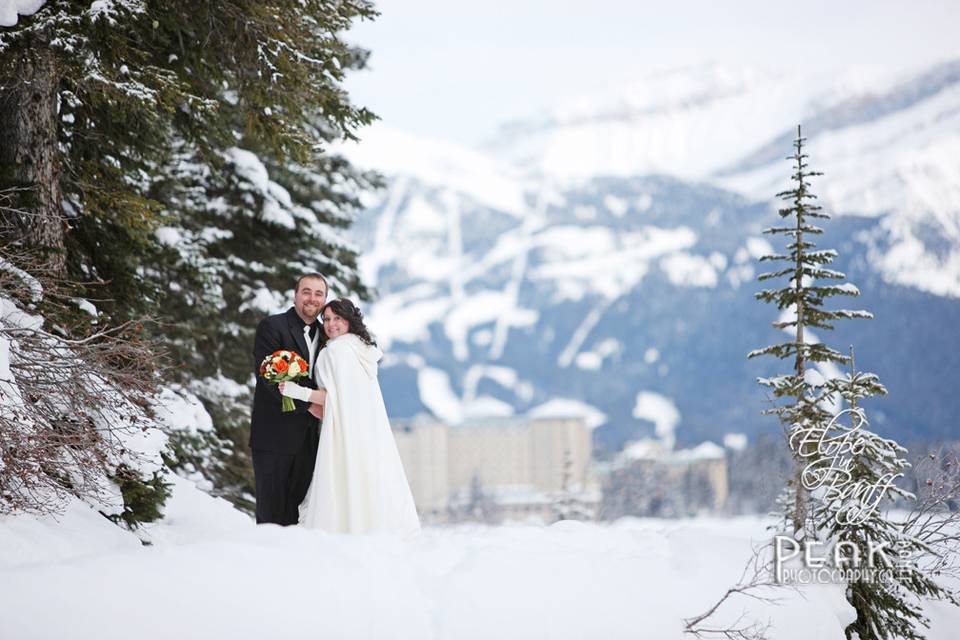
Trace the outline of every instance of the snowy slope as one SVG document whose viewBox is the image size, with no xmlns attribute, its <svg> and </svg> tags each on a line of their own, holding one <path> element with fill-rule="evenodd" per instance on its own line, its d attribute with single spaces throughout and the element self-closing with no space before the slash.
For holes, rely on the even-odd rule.
<svg viewBox="0 0 960 640">
<path fill-rule="evenodd" d="M 888 77 L 874 72 L 852 71 L 839 77 L 718 66 L 694 67 L 651 76 L 612 95 L 589 98 L 507 126 L 487 149 L 530 174 L 564 180 L 609 175 L 623 176 L 665 174 L 691 180 L 708 181 L 758 200 L 770 199 L 790 181 L 782 159 L 789 154 L 798 122 L 804 125 L 813 168 L 826 174 L 815 183 L 815 190 L 830 212 L 885 217 L 871 260 L 886 279 L 941 295 L 960 296 L 960 61 L 952 61 L 905 76 Z"/>
<path fill-rule="evenodd" d="M 257 526 L 222 500 L 205 495 L 186 480 L 177 479 L 164 520 L 139 534 L 153 542 L 149 547 L 81 503 L 73 503 L 60 518 L 0 517 L 0 637 L 20 640 L 169 639 L 295 637 L 429 639 L 436 640 L 566 638 L 681 640 L 683 620 L 706 611 L 739 578 L 754 546 L 771 538 L 762 518 L 668 520 L 624 519 L 606 525 L 564 521 L 548 527 L 514 524 L 491 528 L 477 525 L 427 529 L 410 539 L 384 533 L 358 536 L 336 535 L 295 527 Z M 842 627 L 854 618 L 839 585 L 758 591 L 781 598 L 779 605 L 741 596 L 725 603 L 711 622 L 771 623 L 770 636 L 782 640 L 843 637 Z M 947 640 L 960 622 L 960 610 L 938 603 L 927 603 L 933 624 L 928 639 Z"/>
<path fill-rule="evenodd" d="M 838 121 L 839 117 L 825 118 L 824 114 L 874 113 L 869 109 L 858 110 L 857 103 L 906 80 L 866 68 L 853 68 L 839 75 L 816 70 L 798 72 L 772 68 L 711 64 L 661 71 L 604 94 L 590 95 L 541 113 L 505 124 L 484 149 L 531 174 L 571 179 L 603 175 L 627 176 L 662 173 L 686 179 L 704 179 L 757 155 L 765 164 L 781 160 L 793 137 L 780 138 L 798 123 L 815 124 Z M 949 85 L 953 75 L 941 73 L 936 79 Z"/>
<path fill-rule="evenodd" d="M 546 175 L 565 179 L 607 175 L 666 174 L 688 179 L 702 179 L 763 144 L 782 131 L 785 124 L 808 116 L 814 110 L 808 103 L 810 78 L 802 78 L 766 70 L 713 65 L 660 72 L 607 95 L 588 96 L 545 113 L 504 125 L 499 135 L 486 146 L 487 150 L 535 175 Z M 822 86 L 826 80 L 814 77 L 816 84 Z"/>
<path fill-rule="evenodd" d="M 247 518 L 179 480 L 163 526 L 150 528 L 155 544 L 146 547 L 81 504 L 74 504 L 59 521 L 25 517 L 0 519 L 1 636 L 20 640 L 61 638 L 86 639 L 137 638 L 290 637 L 453 639 L 484 638 L 682 638 L 682 619 L 703 612 L 738 576 L 750 552 L 751 539 L 767 539 L 761 520 L 699 520 L 679 522 L 626 520 L 607 526 L 566 522 L 549 527 L 520 526 L 426 529 L 418 538 L 404 539 L 386 534 L 339 536 L 292 527 L 254 526 Z M 800 594 L 784 590 L 785 604 L 777 607 L 742 599 L 720 613 L 729 621 L 745 606 L 758 620 L 773 619 L 779 638 L 842 637 L 841 621 L 851 618 L 839 587 L 819 587 Z"/>
<path fill-rule="evenodd" d="M 942 295 L 960 298 L 960 61 L 934 68 L 921 75 L 873 93 L 851 96 L 818 112 L 806 122 L 812 166 L 826 175 L 817 180 L 817 193 L 831 212 L 883 216 L 882 229 L 876 239 L 884 245 L 870 253 L 873 264 L 888 280 Z M 784 148 L 793 132 L 786 132 L 761 149 L 723 171 L 718 181 L 725 186 L 758 197 L 781 190 L 786 184 L 777 148 Z"/>
</svg>

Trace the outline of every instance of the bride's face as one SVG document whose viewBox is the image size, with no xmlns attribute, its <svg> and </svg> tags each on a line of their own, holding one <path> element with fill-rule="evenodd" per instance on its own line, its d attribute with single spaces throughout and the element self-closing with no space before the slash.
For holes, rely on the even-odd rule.
<svg viewBox="0 0 960 640">
<path fill-rule="evenodd" d="M 349 332 L 349 323 L 341 317 L 328 308 L 323 314 L 323 328 L 328 338 L 332 339 L 338 336 Z"/>
</svg>

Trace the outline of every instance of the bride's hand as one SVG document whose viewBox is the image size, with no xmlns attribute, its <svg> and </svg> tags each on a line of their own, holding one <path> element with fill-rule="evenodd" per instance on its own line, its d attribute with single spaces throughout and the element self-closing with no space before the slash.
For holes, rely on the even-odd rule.
<svg viewBox="0 0 960 640">
<path fill-rule="evenodd" d="M 309 401 L 312 390 L 306 387 L 304 387 L 294 382 L 283 382 L 279 384 L 280 393 L 284 396 L 303 401 Z"/>
</svg>

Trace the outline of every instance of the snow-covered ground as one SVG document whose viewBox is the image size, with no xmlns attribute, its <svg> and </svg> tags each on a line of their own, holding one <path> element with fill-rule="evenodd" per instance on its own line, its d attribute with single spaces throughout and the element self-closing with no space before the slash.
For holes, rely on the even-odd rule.
<svg viewBox="0 0 960 640">
<path fill-rule="evenodd" d="M 428 527 L 418 537 L 405 539 L 386 534 L 339 536 L 293 527 L 257 526 L 223 501 L 206 496 L 186 480 L 177 479 L 164 519 L 140 534 L 153 542 L 148 547 L 80 502 L 72 504 L 60 518 L 0 517 L 0 639 L 206 638 L 317 638 L 400 639 L 626 638 L 683 639 L 682 619 L 704 612 L 739 576 L 754 543 L 769 538 L 759 518 L 677 520 L 626 519 L 607 525 L 565 522 L 546 527 L 533 525 Z M 776 606 L 743 597 L 722 607 L 721 619 L 730 621 L 745 612 L 746 619 L 772 623 L 769 637 L 778 639 L 843 638 L 842 627 L 852 614 L 837 586 L 822 586 L 802 591 L 777 590 L 783 601 Z M 934 627 L 928 637 L 948 639 L 960 623 L 960 611 L 933 604 Z"/>
</svg>

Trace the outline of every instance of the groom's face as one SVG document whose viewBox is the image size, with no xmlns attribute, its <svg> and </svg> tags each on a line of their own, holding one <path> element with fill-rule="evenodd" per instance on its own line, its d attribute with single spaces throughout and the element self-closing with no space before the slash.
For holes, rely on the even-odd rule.
<svg viewBox="0 0 960 640">
<path fill-rule="evenodd" d="M 316 278 L 305 278 L 301 280 L 295 293 L 294 305 L 296 310 L 305 323 L 310 324 L 316 320 L 322 308 L 326 302 L 327 291 L 325 283 L 321 280 Z"/>
</svg>

